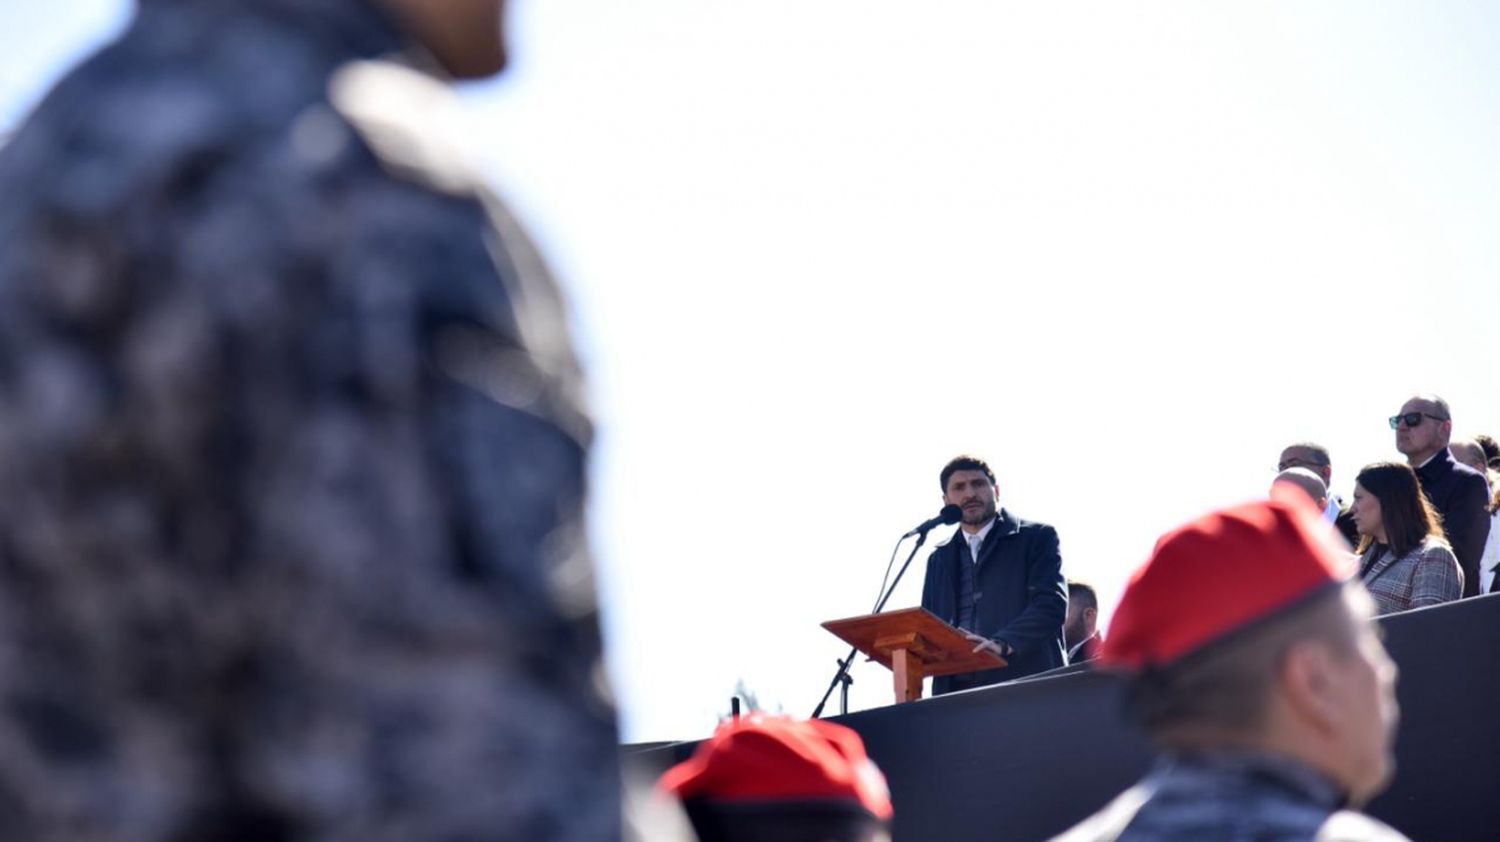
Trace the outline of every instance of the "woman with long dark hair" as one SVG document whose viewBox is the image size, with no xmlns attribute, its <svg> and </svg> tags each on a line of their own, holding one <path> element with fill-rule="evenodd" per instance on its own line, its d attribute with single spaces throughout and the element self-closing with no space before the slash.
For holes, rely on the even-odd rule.
<svg viewBox="0 0 1500 842">
<path fill-rule="evenodd" d="M 1458 599 L 1462 593 L 1463 574 L 1443 532 L 1438 515 L 1422 493 L 1415 472 L 1404 463 L 1384 462 L 1367 466 L 1357 475 L 1352 509 L 1359 534 L 1360 578 L 1376 601 L 1381 615 Z"/>
</svg>

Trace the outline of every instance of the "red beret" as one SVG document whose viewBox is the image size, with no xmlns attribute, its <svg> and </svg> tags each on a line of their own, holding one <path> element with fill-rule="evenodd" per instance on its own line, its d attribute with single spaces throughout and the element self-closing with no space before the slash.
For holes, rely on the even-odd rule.
<svg viewBox="0 0 1500 842">
<path fill-rule="evenodd" d="M 1162 536 L 1149 559 L 1132 577 L 1116 610 L 1099 657 L 1101 665 L 1132 669 L 1166 666 L 1257 621 L 1271 617 L 1332 584 L 1349 578 L 1349 556 L 1333 543 L 1331 530 L 1303 496 L 1286 495 L 1283 499 L 1251 503 L 1214 512 Z"/>
<path fill-rule="evenodd" d="M 866 754 L 860 737 L 847 727 L 819 720 L 801 721 L 757 714 L 724 723 L 689 759 L 667 771 L 660 781 L 662 788 L 684 799 L 701 798 L 738 803 L 831 800 L 857 805 L 883 821 L 891 817 L 892 809 L 885 779 Z"/>
</svg>

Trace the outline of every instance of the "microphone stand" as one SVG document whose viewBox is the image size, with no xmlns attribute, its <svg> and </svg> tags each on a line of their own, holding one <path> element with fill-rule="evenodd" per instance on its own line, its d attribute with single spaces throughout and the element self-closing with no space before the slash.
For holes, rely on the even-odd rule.
<svg viewBox="0 0 1500 842">
<path fill-rule="evenodd" d="M 835 687 L 841 686 L 840 715 L 846 715 L 848 711 L 848 688 L 853 680 L 847 671 L 858 652 L 857 647 L 852 647 L 846 657 L 838 662 L 838 669 L 822 699 L 812 713 L 811 718 L 816 719 L 820 717 Z M 929 530 L 922 530 L 919 534 L 918 539 L 890 586 L 880 598 L 871 613 L 880 613 L 894 591 L 917 552 L 924 544 Z"/>
</svg>

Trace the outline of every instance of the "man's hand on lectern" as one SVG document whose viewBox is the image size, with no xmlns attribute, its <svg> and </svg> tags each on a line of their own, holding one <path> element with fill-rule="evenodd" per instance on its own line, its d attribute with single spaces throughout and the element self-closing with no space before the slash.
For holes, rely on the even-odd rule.
<svg viewBox="0 0 1500 842">
<path fill-rule="evenodd" d="M 967 639 L 977 644 L 972 651 L 976 653 L 983 651 L 987 651 L 997 656 L 1002 658 L 1006 657 L 1005 647 L 1001 643 L 985 637 L 969 632 L 965 631 L 964 634 Z"/>
</svg>

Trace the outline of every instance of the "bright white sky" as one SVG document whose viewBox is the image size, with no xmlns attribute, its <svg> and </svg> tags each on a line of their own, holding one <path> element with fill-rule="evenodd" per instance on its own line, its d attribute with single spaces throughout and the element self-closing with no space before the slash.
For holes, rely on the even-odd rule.
<svg viewBox="0 0 1500 842">
<path fill-rule="evenodd" d="M 1412 391 L 1438 391 L 1453 404 L 1458 434 L 1500 430 L 1494 325 L 1500 264 L 1500 7 L 1490 3 L 1292 2 L 1254 4 L 809 0 L 517 0 L 511 16 L 515 61 L 505 78 L 466 92 L 467 138 L 550 258 L 573 301 L 600 427 L 592 505 L 610 657 L 627 741 L 703 736 L 741 677 L 766 702 L 805 716 L 817 702 L 844 647 L 817 624 L 869 610 L 895 537 L 939 508 L 938 469 L 958 451 L 977 453 L 997 469 L 1004 506 L 1059 528 L 1067 573 L 1096 582 L 1107 610 L 1160 532 L 1210 507 L 1264 494 L 1283 443 L 1314 438 L 1333 450 L 1336 490 L 1346 495 L 1360 465 L 1397 456 L 1385 420 Z M 119 25 L 130 8 L 123 0 L 55 0 L 0 6 L 0 127 L 13 123 L 67 64 Z M 884 705 L 892 692 L 883 669 L 859 666 L 851 707 Z M 924 568 L 918 558 L 891 605 L 916 605 Z"/>
</svg>

